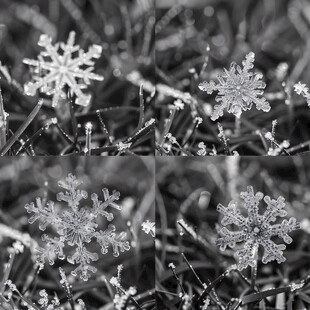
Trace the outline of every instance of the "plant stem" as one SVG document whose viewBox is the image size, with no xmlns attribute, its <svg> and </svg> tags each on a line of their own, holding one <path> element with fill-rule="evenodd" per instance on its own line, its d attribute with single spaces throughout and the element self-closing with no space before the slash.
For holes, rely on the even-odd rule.
<svg viewBox="0 0 310 310">
<path fill-rule="evenodd" d="M 21 135 L 30 124 L 33 120 L 36 115 L 37 115 L 43 104 L 43 100 L 40 100 L 23 123 L 22 124 L 17 130 L 15 133 L 0 150 L 0 155 L 3 156 L 8 152 L 13 145 L 19 138 Z"/>
<path fill-rule="evenodd" d="M 235 136 L 238 137 L 240 136 L 241 126 L 241 116 L 239 117 L 235 116 Z"/>
<path fill-rule="evenodd" d="M 7 116 L 6 112 L 5 112 L 3 104 L 3 100 L 1 90 L 0 88 L 0 148 L 1 148 L 5 145 L 6 141 L 7 127 L 7 119 L 6 121 Z"/>
<path fill-rule="evenodd" d="M 254 255 L 254 266 L 251 267 L 251 291 L 255 291 L 256 282 L 257 274 L 257 263 L 258 253 L 258 249 L 256 245 L 254 252 L 255 250 Z"/>
<path fill-rule="evenodd" d="M 162 134 L 159 140 L 159 142 L 158 144 L 162 147 L 165 141 L 165 138 L 166 136 L 169 132 L 174 118 L 176 113 L 176 109 L 174 108 L 173 107 L 170 111 L 170 115 L 166 123 L 166 125 Z"/>
</svg>

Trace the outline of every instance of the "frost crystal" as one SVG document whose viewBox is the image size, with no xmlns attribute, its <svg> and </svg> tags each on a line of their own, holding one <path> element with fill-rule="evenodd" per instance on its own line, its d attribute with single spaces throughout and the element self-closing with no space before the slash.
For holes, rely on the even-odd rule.
<svg viewBox="0 0 310 310">
<path fill-rule="evenodd" d="M 146 221 L 141 224 L 142 228 L 142 229 L 146 234 L 150 234 L 153 237 L 155 237 L 155 222 L 151 222 L 148 220 Z"/>
<path fill-rule="evenodd" d="M 38 55 L 38 60 L 24 59 L 25 64 L 35 67 L 35 71 L 34 82 L 29 82 L 24 85 L 24 90 L 27 95 L 34 96 L 38 89 L 49 95 L 53 95 L 52 104 L 53 107 L 57 106 L 59 98 L 67 98 L 63 87 L 67 85 L 71 91 L 77 98 L 75 102 L 77 105 L 86 106 L 90 103 L 91 95 L 85 94 L 81 91 L 90 84 L 90 80 L 95 80 L 102 81 L 103 77 L 92 72 L 94 63 L 92 60 L 93 58 L 98 59 L 101 55 L 102 51 L 102 47 L 98 45 L 92 45 L 86 53 L 78 45 L 74 45 L 75 32 L 71 31 L 67 43 L 57 43 L 52 46 L 52 40 L 47 34 L 41 34 L 38 45 L 46 49 Z M 78 51 L 78 57 L 73 58 L 73 54 Z M 57 53 L 59 49 L 63 50 L 61 54 Z"/>
<path fill-rule="evenodd" d="M 246 55 L 246 59 L 242 62 L 243 68 L 235 63 L 231 63 L 229 71 L 224 68 L 224 72 L 218 75 L 217 77 L 219 84 L 217 84 L 213 81 L 200 83 L 199 87 L 202 91 L 206 91 L 208 94 L 212 94 L 215 90 L 219 92 L 215 100 L 221 104 L 215 106 L 210 119 L 214 121 L 223 115 L 225 108 L 230 113 L 234 114 L 237 117 L 241 117 L 242 111 L 251 110 L 253 103 L 255 104 L 257 109 L 266 112 L 270 111 L 270 105 L 264 97 L 260 97 L 263 95 L 263 89 L 267 86 L 262 80 L 263 74 L 250 72 L 248 71 L 253 68 L 255 54 L 252 52 Z"/>
<path fill-rule="evenodd" d="M 309 88 L 305 85 L 307 84 L 304 84 L 299 81 L 298 83 L 294 85 L 294 90 L 298 95 L 302 95 L 306 100 L 309 107 L 310 107 L 310 97 Z"/>
<path fill-rule="evenodd" d="M 94 193 L 90 196 L 93 203 L 92 208 L 80 208 L 79 206 L 82 199 L 86 199 L 88 195 L 86 191 L 78 189 L 82 182 L 76 179 L 75 175 L 69 174 L 65 181 L 61 181 L 57 184 L 66 191 L 57 194 L 57 200 L 66 203 L 69 208 L 60 213 L 55 210 L 53 201 L 47 201 L 45 205 L 40 198 L 36 198 L 36 204 L 32 203 L 26 205 L 25 207 L 28 213 L 33 213 L 29 220 L 30 225 L 40 219 L 39 227 L 43 232 L 49 224 L 53 225 L 58 233 L 59 237 L 51 237 L 45 234 L 41 238 L 47 243 L 46 248 L 37 248 L 38 258 L 38 262 L 42 265 L 47 259 L 51 265 L 54 264 L 55 256 L 59 259 L 66 259 L 65 246 L 73 247 L 75 251 L 72 256 L 67 256 L 67 261 L 72 264 L 78 265 L 75 270 L 70 273 L 75 276 L 79 275 L 81 279 L 87 281 L 89 277 L 89 272 L 95 273 L 97 269 L 89 264 L 93 261 L 98 260 L 98 253 L 93 253 L 88 251 L 85 245 L 95 239 L 100 246 L 102 254 L 106 254 L 111 245 L 113 249 L 113 254 L 116 258 L 120 252 L 128 251 L 130 249 L 129 242 L 125 240 L 126 236 L 126 232 L 116 233 L 115 225 L 109 224 L 106 230 L 97 230 L 98 225 L 95 221 L 98 216 L 103 216 L 109 221 L 113 221 L 113 214 L 105 210 L 109 207 L 119 210 L 122 208 L 115 202 L 120 198 L 120 193 L 114 190 L 111 196 L 107 188 L 103 188 L 103 193 L 104 201 L 99 200 L 98 195 Z"/>
<path fill-rule="evenodd" d="M 248 266 L 254 267 L 256 262 L 255 255 L 260 244 L 264 249 L 264 253 L 262 261 L 265 264 L 276 259 L 278 263 L 286 261 L 282 251 L 287 247 L 283 244 L 276 245 L 270 238 L 276 236 L 283 239 L 285 243 L 290 244 L 293 239 L 287 234 L 292 231 L 300 228 L 300 226 L 293 217 L 288 220 L 284 219 L 280 224 L 272 224 L 279 217 L 285 217 L 288 213 L 284 210 L 285 206 L 285 202 L 284 198 L 280 196 L 277 200 L 272 199 L 268 196 L 264 196 L 260 191 L 255 194 L 252 186 L 247 186 L 247 192 L 240 193 L 240 197 L 244 200 L 244 208 L 247 209 L 248 217 L 244 217 L 237 208 L 237 203 L 232 200 L 226 208 L 220 204 L 217 206 L 217 210 L 225 216 L 220 223 L 225 226 L 232 224 L 238 226 L 242 229 L 238 231 L 231 231 L 224 227 L 219 231 L 223 237 L 218 239 L 216 243 L 223 252 L 227 246 L 232 248 L 239 242 L 244 242 L 244 248 L 238 251 L 237 255 L 239 259 L 238 268 L 240 271 Z M 263 214 L 259 214 L 259 210 L 258 206 L 263 197 L 267 207 Z"/>
</svg>

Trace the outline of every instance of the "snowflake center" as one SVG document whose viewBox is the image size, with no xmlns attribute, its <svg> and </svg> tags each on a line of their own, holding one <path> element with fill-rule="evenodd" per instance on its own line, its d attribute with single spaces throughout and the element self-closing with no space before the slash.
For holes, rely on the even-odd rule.
<svg viewBox="0 0 310 310">
<path fill-rule="evenodd" d="M 64 74 L 68 72 L 68 68 L 65 66 L 60 66 L 59 68 L 59 72 Z"/>
<path fill-rule="evenodd" d="M 258 227 L 254 227 L 254 230 L 253 228 L 254 233 L 258 234 L 260 232 L 260 228 Z"/>
</svg>

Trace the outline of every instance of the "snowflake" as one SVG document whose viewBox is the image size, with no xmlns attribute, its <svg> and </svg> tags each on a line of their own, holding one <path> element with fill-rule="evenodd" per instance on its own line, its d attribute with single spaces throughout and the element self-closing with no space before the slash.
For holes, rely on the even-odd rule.
<svg viewBox="0 0 310 310">
<path fill-rule="evenodd" d="M 89 264 L 93 261 L 98 260 L 98 254 L 87 251 L 86 245 L 95 239 L 100 246 L 102 254 L 106 254 L 110 246 L 112 246 L 114 256 L 118 257 L 120 252 L 128 251 L 130 249 L 129 242 L 125 240 L 126 236 L 126 232 L 116 233 L 115 225 L 109 224 L 106 230 L 102 231 L 97 229 L 98 225 L 95 221 L 98 216 L 103 216 L 109 221 L 113 221 L 113 214 L 105 210 L 109 207 L 119 210 L 122 208 L 115 202 L 120 198 L 120 193 L 114 190 L 111 196 L 107 188 L 103 188 L 103 193 L 104 201 L 99 200 L 98 195 L 94 193 L 90 196 L 93 203 L 92 208 L 80 208 L 79 206 L 82 199 L 86 199 L 88 195 L 86 191 L 78 189 L 82 182 L 76 179 L 75 175 L 69 174 L 65 181 L 61 181 L 57 184 L 66 191 L 57 194 L 57 200 L 61 202 L 65 202 L 69 208 L 60 213 L 55 210 L 53 201 L 47 201 L 45 206 L 40 198 L 36 198 L 36 204 L 32 203 L 26 205 L 25 207 L 28 213 L 33 213 L 29 220 L 30 225 L 40 219 L 39 227 L 43 232 L 49 224 L 53 225 L 59 236 L 51 237 L 46 234 L 42 235 L 42 240 L 47 243 L 46 247 L 37 249 L 38 259 L 38 263 L 42 266 L 46 260 L 52 265 L 56 256 L 60 259 L 66 259 L 70 264 L 78 265 L 75 270 L 70 273 L 75 276 L 79 275 L 81 279 L 87 281 L 89 277 L 89 271 L 95 273 L 97 269 Z M 75 250 L 71 256 L 66 256 L 65 251 L 66 246 L 73 247 Z"/>
<path fill-rule="evenodd" d="M 78 45 L 74 45 L 75 32 L 71 31 L 66 44 L 62 42 L 52 45 L 52 40 L 47 34 L 41 34 L 38 45 L 46 49 L 38 55 L 38 60 L 24 59 L 23 62 L 28 65 L 35 67 L 35 71 L 34 82 L 29 82 L 24 85 L 24 90 L 27 95 L 34 96 L 38 89 L 49 95 L 53 95 L 52 104 L 53 107 L 57 106 L 59 98 L 66 98 L 66 94 L 64 90 L 66 84 L 74 95 L 75 94 L 77 98 L 75 102 L 77 105 L 86 106 L 90 103 L 91 95 L 85 94 L 81 91 L 90 84 L 90 80 L 95 80 L 102 81 L 103 77 L 92 72 L 94 63 L 91 58 L 98 59 L 101 55 L 102 47 L 98 45 L 92 45 L 86 53 Z M 78 51 L 78 57 L 73 58 L 73 54 Z M 63 52 L 61 54 L 57 53 L 60 48 Z"/>
<path fill-rule="evenodd" d="M 205 156 L 207 155 L 206 144 L 205 146 L 204 142 L 199 142 L 198 146 L 199 150 L 197 151 L 197 155 L 200 156 Z"/>
<path fill-rule="evenodd" d="M 155 222 L 151 222 L 148 220 L 146 221 L 141 224 L 142 228 L 143 231 L 147 234 L 151 234 L 152 237 L 155 237 Z"/>
<path fill-rule="evenodd" d="M 302 95 L 306 100 L 309 107 L 310 107 L 310 97 L 309 88 L 305 85 L 307 84 L 303 84 L 299 81 L 298 83 L 294 85 L 294 90 L 298 95 Z"/>
<path fill-rule="evenodd" d="M 217 78 L 220 84 L 217 84 L 213 81 L 200 83 L 199 87 L 202 91 L 206 91 L 208 94 L 212 94 L 215 90 L 219 92 L 215 100 L 221 104 L 215 106 L 210 118 L 214 121 L 223 115 L 224 110 L 226 108 L 228 112 L 233 114 L 239 118 L 243 111 L 250 110 L 254 102 L 257 109 L 266 112 L 270 111 L 270 105 L 264 97 L 260 97 L 263 95 L 263 89 L 267 86 L 262 80 L 263 75 L 259 73 L 248 72 L 255 66 L 253 65 L 255 54 L 251 51 L 246 57 L 246 59 L 242 62 L 243 68 L 235 63 L 231 63 L 229 71 L 224 68 L 224 72 L 218 75 Z"/>
<path fill-rule="evenodd" d="M 285 202 L 284 198 L 280 196 L 277 200 L 272 199 L 268 196 L 264 196 L 260 191 L 255 194 L 252 186 L 247 186 L 247 192 L 243 192 L 239 195 L 244 201 L 244 208 L 247 209 L 248 217 L 244 217 L 237 208 L 237 203 L 233 201 L 230 202 L 227 208 L 220 204 L 217 206 L 217 210 L 225 216 L 220 223 L 225 226 L 232 224 L 239 226 L 242 229 L 238 231 L 231 231 L 224 227 L 219 231 L 223 237 L 217 240 L 216 244 L 220 246 L 220 250 L 224 251 L 228 245 L 231 249 L 239 242 L 244 242 L 244 246 L 242 250 L 238 251 L 237 255 L 239 259 L 238 267 L 239 271 L 249 266 L 255 267 L 255 254 L 260 244 L 264 249 L 264 253 L 262 261 L 265 264 L 276 259 L 278 263 L 286 261 L 282 251 L 287 247 L 283 244 L 276 245 L 270 238 L 276 236 L 283 239 L 285 243 L 290 244 L 293 239 L 287 234 L 292 231 L 300 228 L 300 226 L 293 217 L 288 220 L 284 219 L 281 224 L 270 224 L 277 220 L 277 217 L 285 217 L 288 213 L 284 210 L 285 206 Z M 263 214 L 259 214 L 259 210 L 258 206 L 263 197 L 267 207 Z"/>
</svg>

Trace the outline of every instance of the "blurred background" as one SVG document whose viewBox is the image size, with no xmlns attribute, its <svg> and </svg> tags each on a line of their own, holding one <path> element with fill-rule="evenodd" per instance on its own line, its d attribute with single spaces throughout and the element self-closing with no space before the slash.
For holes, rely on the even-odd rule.
<svg viewBox="0 0 310 310">
<path fill-rule="evenodd" d="M 92 207 L 92 202 L 89 195 L 96 192 L 102 200 L 102 188 L 107 187 L 111 194 L 114 189 L 120 192 L 120 198 L 119 203 L 122 207 L 122 211 L 111 209 L 115 219 L 111 222 L 118 232 L 125 231 L 132 248 L 115 258 L 110 250 L 108 254 L 102 255 L 96 243 L 92 242 L 87 246 L 89 251 L 99 253 L 99 260 L 92 264 L 99 270 L 87 282 L 83 282 L 77 277 L 71 277 L 70 272 L 75 268 L 65 260 L 56 260 L 53 266 L 46 264 L 31 287 L 31 296 L 34 301 L 39 297 L 38 292 L 44 288 L 52 297 L 55 291 L 63 303 L 66 299 L 64 292 L 60 285 L 58 267 L 62 267 L 66 273 L 75 295 L 83 299 L 88 309 L 114 309 L 107 283 L 112 276 L 117 276 L 117 266 L 122 263 L 124 267 L 122 272 L 121 283 L 126 290 L 131 286 L 137 287 L 138 300 L 140 305 L 145 305 L 145 309 L 151 309 L 146 306 L 152 304 L 154 285 L 154 238 L 142 230 L 141 224 L 147 220 L 155 222 L 154 201 L 154 163 L 152 158 L 134 158 L 128 159 L 121 157 L 115 158 L 91 157 L 93 158 L 77 157 L 73 158 L 55 157 L 33 159 L 24 157 L 14 159 L 4 158 L 0 159 L 0 226 L 0 266 L 4 266 L 8 259 L 7 247 L 12 244 L 15 234 L 28 233 L 39 245 L 44 247 L 41 237 L 43 233 L 38 226 L 38 221 L 31 225 L 27 222 L 31 215 L 26 213 L 25 204 L 35 201 L 36 197 L 44 197 L 48 200 L 56 201 L 56 194 L 64 190 L 57 185 L 59 180 L 64 180 L 68 173 L 72 173 L 84 183 L 79 187 L 88 192 L 88 199 L 81 203 L 81 207 Z M 13 267 L 10 277 L 21 291 L 29 284 L 29 280 L 34 271 L 34 263 L 31 258 L 29 248 L 25 248 L 24 253 L 17 255 Z M 99 229 L 104 230 L 108 224 L 105 219 L 98 219 Z M 44 233 L 54 236 L 51 224 Z M 69 207 L 60 202 L 64 212 Z M 16 230 L 9 239 L 10 229 Z M 0 280 L 3 275 L 3 268 L 0 267 Z"/>
<path fill-rule="evenodd" d="M 285 198 L 287 217 L 295 217 L 301 224 L 301 229 L 290 233 L 293 241 L 284 252 L 286 259 L 285 263 L 279 264 L 272 262 L 265 265 L 261 263 L 261 251 L 259 256 L 257 283 L 261 291 L 286 285 L 292 281 L 300 281 L 309 275 L 310 269 L 309 259 L 310 223 L 309 219 L 310 213 L 309 205 L 310 201 L 309 188 L 310 164 L 307 159 L 299 157 L 226 157 L 214 157 L 189 159 L 183 158 L 156 158 L 156 180 L 157 184 L 156 203 L 157 238 L 156 249 L 156 286 L 159 291 L 158 300 L 162 305 L 179 306 L 181 302 L 179 286 L 168 265 L 172 262 L 176 267 L 176 272 L 185 290 L 191 298 L 200 295 L 202 291 L 197 280 L 184 261 L 180 253 L 184 253 L 203 283 L 209 283 L 213 281 L 229 267 L 237 262 L 235 252 L 241 247 L 237 245 L 232 249 L 228 248 L 221 252 L 214 242 L 219 236 L 220 222 L 222 215 L 216 211 L 216 206 L 220 203 L 226 207 L 231 200 L 236 201 L 242 214 L 246 215 L 246 211 L 242 206 L 242 201 L 239 196 L 240 192 L 246 191 L 248 185 L 253 186 L 255 193 L 260 191 L 276 200 L 280 195 Z M 232 272 L 214 289 L 225 306 L 235 298 L 241 298 L 245 293 L 248 287 L 238 274 Z M 305 295 L 309 296 L 309 288 L 305 287 L 299 295 L 288 294 L 273 296 L 265 300 L 265 309 L 282 309 L 276 306 L 281 304 L 290 305 L 295 309 L 303 309 L 297 305 L 308 307 L 308 303 L 302 300 Z M 192 229 L 193 237 L 186 233 L 177 222 L 182 219 Z M 266 208 L 265 202 L 261 202 L 259 206 L 261 213 Z M 249 268 L 241 272 L 245 277 L 250 277 Z M 210 309 L 219 309 L 211 301 Z M 275 243 L 283 243 L 280 239 L 274 238 Z M 254 309 L 264 309 L 261 305 L 257 305 Z M 237 230 L 236 226 L 230 230 Z"/>
<path fill-rule="evenodd" d="M 155 16 L 153 0 L 124 0 L 120 1 L 104 0 L 49 0 L 45 1 L 35 0 L 10 1 L 6 0 L 0 0 L 0 59 L 1 63 L 0 72 L 0 84 L 3 95 L 5 112 L 9 113 L 9 127 L 14 133 L 21 122 L 30 112 L 38 98 L 24 95 L 22 86 L 33 78 L 31 68 L 23 63 L 23 58 L 37 59 L 37 55 L 44 49 L 36 44 L 41 34 L 48 34 L 52 39 L 54 44 L 58 42 L 66 42 L 70 31 L 76 31 L 75 44 L 86 51 L 93 43 L 102 46 L 103 50 L 101 57 L 95 60 L 95 73 L 104 76 L 104 82 L 93 81 L 86 91 L 92 95 L 91 104 L 87 107 L 73 106 L 78 125 L 77 130 L 82 143 L 85 135 L 84 123 L 93 122 L 93 140 L 94 146 L 103 146 L 107 141 L 96 113 L 98 109 L 113 141 L 123 141 L 134 133 L 139 121 L 139 86 L 144 83 L 145 122 L 151 118 L 152 114 L 154 83 L 154 32 Z M 68 134 L 72 134 L 70 111 L 66 102 L 60 102 L 57 109 L 51 109 L 51 97 L 39 91 L 38 96 L 45 99 L 45 103 L 39 114 L 25 133 L 30 136 L 52 118 L 56 117 L 61 128 Z M 42 154 L 59 155 L 66 145 L 57 126 L 52 126 L 44 132 L 44 139 L 35 139 L 35 153 Z M 139 154 L 148 154 L 153 153 L 152 134 L 141 137 L 133 151 Z"/>
<path fill-rule="evenodd" d="M 210 121 L 210 114 L 215 104 L 215 93 L 209 95 L 198 88 L 199 82 L 216 80 L 216 76 L 233 61 L 241 65 L 242 61 L 250 51 L 255 53 L 255 71 L 261 72 L 266 83 L 265 96 L 271 105 L 271 111 L 266 113 L 253 109 L 242 113 L 240 136 L 234 136 L 234 116 L 226 113 L 218 120 L 222 125 L 233 149 L 244 155 L 263 155 L 267 153 L 260 136 L 271 130 L 273 120 L 277 119 L 276 140 L 280 143 L 284 140 L 290 140 L 290 154 L 305 152 L 309 151 L 309 121 L 310 111 L 304 98 L 293 92 L 293 85 L 301 80 L 309 86 L 310 82 L 309 68 L 310 58 L 309 48 L 310 20 L 310 1 L 300 0 L 242 0 L 238 1 L 218 0 L 172 1 L 157 0 L 156 5 L 157 18 L 156 33 L 157 121 L 158 119 L 157 140 L 163 132 L 174 101 L 179 97 L 185 104 L 184 109 L 176 112 L 170 131 L 187 152 L 196 155 L 200 140 L 206 144 L 208 152 L 212 152 L 213 144 L 219 153 L 223 153 L 222 143 L 218 136 L 217 121 Z M 196 129 L 197 117 L 203 120 Z M 183 153 L 179 150 L 172 151 L 169 155 Z M 306 142 L 303 146 L 300 142 Z"/>
</svg>

